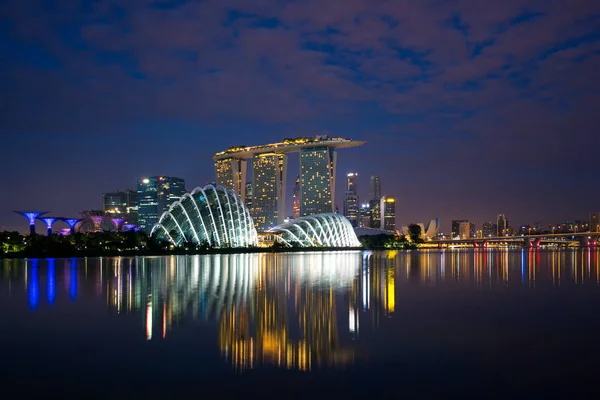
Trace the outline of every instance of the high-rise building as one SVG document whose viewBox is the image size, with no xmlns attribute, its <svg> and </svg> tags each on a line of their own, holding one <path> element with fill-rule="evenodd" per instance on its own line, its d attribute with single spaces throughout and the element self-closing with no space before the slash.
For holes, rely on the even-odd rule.
<svg viewBox="0 0 600 400">
<path fill-rule="evenodd" d="M 287 160 L 287 154 L 268 153 L 255 155 L 252 162 L 253 170 L 252 203 L 252 207 L 251 212 L 257 231 L 263 232 L 279 224 L 283 224 L 285 217 L 285 191 Z"/>
<path fill-rule="evenodd" d="M 394 196 L 383 196 L 380 201 L 380 210 L 382 210 L 382 214 L 383 216 L 381 225 L 381 229 L 388 231 L 396 231 L 396 219 L 395 210 L 396 200 Z"/>
<path fill-rule="evenodd" d="M 337 154 L 334 149 L 326 147 L 318 147 L 314 148 L 308 148 L 300 150 L 300 182 L 301 186 L 300 207 L 300 217 L 323 213 L 330 213 L 334 212 L 335 189 L 334 185 L 335 181 L 336 161 Z"/>
<path fill-rule="evenodd" d="M 300 175 L 297 175 L 294 185 L 293 196 L 293 218 L 295 219 L 300 217 L 300 200 L 301 190 L 300 179 Z"/>
<path fill-rule="evenodd" d="M 368 204 L 362 204 L 360 208 L 358 226 L 360 227 L 367 228 L 371 227 L 371 210 Z"/>
<path fill-rule="evenodd" d="M 247 182 L 246 185 L 245 197 L 244 201 L 249 210 L 251 210 L 252 206 L 252 182 Z"/>
<path fill-rule="evenodd" d="M 476 236 L 477 230 L 476 232 L 476 227 L 474 222 L 470 222 L 470 226 L 469 230 L 470 238 L 475 238 Z"/>
<path fill-rule="evenodd" d="M 499 214 L 497 218 L 497 236 L 504 236 L 508 235 L 508 222 L 506 216 L 502 214 Z"/>
<path fill-rule="evenodd" d="M 482 235 L 484 238 L 491 237 L 496 235 L 496 229 L 492 227 L 496 224 L 492 224 L 491 222 L 486 222 L 483 224 L 482 231 Z"/>
<path fill-rule="evenodd" d="M 370 228 L 377 229 L 381 229 L 381 199 L 373 199 L 369 201 L 370 217 Z"/>
<path fill-rule="evenodd" d="M 184 179 L 174 177 L 162 176 L 153 176 L 138 180 L 138 222 L 139 226 L 144 232 L 149 233 L 157 222 L 163 212 L 167 211 L 170 205 L 181 198 L 185 193 L 185 183 Z"/>
<path fill-rule="evenodd" d="M 375 175 L 374 175 L 370 177 L 369 196 L 369 200 L 379 200 L 381 197 L 381 186 L 380 177 Z"/>
<path fill-rule="evenodd" d="M 460 224 L 465 222 L 469 222 L 466 220 L 452 220 L 451 227 L 451 234 L 453 239 L 459 237 L 460 237 Z"/>
<path fill-rule="evenodd" d="M 588 230 L 591 232 L 600 232 L 600 212 L 596 212 L 594 213 L 590 213 L 588 225 Z"/>
<path fill-rule="evenodd" d="M 102 210 L 107 215 L 113 215 L 116 217 L 123 217 L 130 223 L 136 223 L 138 216 L 138 192 L 133 190 L 127 189 L 129 190 L 106 193 L 102 194 Z"/>
<path fill-rule="evenodd" d="M 357 173 L 347 173 L 347 185 L 345 194 L 343 215 L 349 220 L 354 227 L 358 226 L 359 212 L 359 201 L 357 185 Z"/>
<path fill-rule="evenodd" d="M 470 235 L 470 231 L 471 225 L 468 221 L 461 221 L 459 224 L 459 235 L 460 239 L 467 239 L 471 237 Z"/>
<path fill-rule="evenodd" d="M 245 201 L 246 195 L 246 181 L 247 161 L 244 159 L 235 158 L 230 158 L 220 159 L 215 161 L 215 165 L 217 184 L 222 186 L 235 192 L 241 199 Z"/>
<path fill-rule="evenodd" d="M 336 154 L 337 149 L 358 146 L 366 143 L 343 138 L 330 138 L 326 135 L 318 135 L 314 138 L 303 137 L 293 138 L 286 138 L 282 142 L 264 145 L 252 146 L 235 146 L 215 154 L 213 158 L 217 177 L 217 183 L 232 190 L 245 199 L 244 188 L 240 187 L 245 181 L 247 165 L 247 159 L 257 159 L 261 157 L 271 157 L 276 154 L 280 159 L 285 160 L 286 153 L 300 152 L 300 169 L 299 216 L 304 216 L 319 213 L 334 211 L 335 198 Z M 286 191 L 284 179 L 287 174 L 285 161 L 280 169 L 279 162 L 273 162 L 270 167 L 275 170 L 270 174 L 276 176 L 281 174 L 281 191 L 278 195 L 277 220 L 281 224 L 284 216 L 285 196 Z M 257 207 L 256 202 L 259 197 L 266 201 L 266 192 L 272 190 L 267 187 L 262 188 L 253 181 L 253 208 Z M 264 214 L 258 218 L 266 222 L 267 215 L 261 210 L 263 206 L 259 205 L 256 211 Z M 269 167 L 269 163 L 264 162 L 259 171 Z M 269 215 L 269 219 L 273 220 L 274 215 Z M 268 178 L 262 182 L 269 182 Z M 259 230 L 261 221 L 257 225 Z M 253 180 L 257 179 L 255 174 Z"/>
</svg>

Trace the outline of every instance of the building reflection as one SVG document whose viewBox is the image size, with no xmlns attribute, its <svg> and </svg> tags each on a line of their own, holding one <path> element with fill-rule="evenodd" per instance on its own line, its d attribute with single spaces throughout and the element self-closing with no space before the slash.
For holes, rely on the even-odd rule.
<svg viewBox="0 0 600 400">
<path fill-rule="evenodd" d="M 140 328 L 140 338 L 147 340 L 168 340 L 171 331 L 184 322 L 194 321 L 215 326 L 218 330 L 218 346 L 223 358 L 238 371 L 269 365 L 302 371 L 348 365 L 365 354 L 360 339 L 385 325 L 387 320 L 402 312 L 403 298 L 415 287 L 428 289 L 461 286 L 471 290 L 552 290 L 571 285 L 600 284 L 600 269 L 597 249 L 539 251 L 535 249 L 512 250 L 494 249 L 479 249 L 472 251 L 342 252 L 271 254 L 252 254 L 123 258 L 108 258 L 2 261 L 0 277 L 0 287 L 24 287 L 28 303 L 34 313 L 42 307 L 55 307 L 64 299 L 68 303 L 84 297 L 92 297 L 104 302 L 113 314 L 142 316 L 143 324 Z"/>
</svg>

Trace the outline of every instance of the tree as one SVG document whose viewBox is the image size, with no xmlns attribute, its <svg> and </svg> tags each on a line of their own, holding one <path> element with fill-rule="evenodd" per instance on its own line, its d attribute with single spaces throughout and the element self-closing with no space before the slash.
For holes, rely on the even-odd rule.
<svg viewBox="0 0 600 400">
<path fill-rule="evenodd" d="M 409 236 L 411 241 L 414 243 L 422 243 L 423 241 L 421 238 L 422 229 L 421 229 L 420 225 L 413 223 L 411 223 L 408 227 Z"/>
</svg>

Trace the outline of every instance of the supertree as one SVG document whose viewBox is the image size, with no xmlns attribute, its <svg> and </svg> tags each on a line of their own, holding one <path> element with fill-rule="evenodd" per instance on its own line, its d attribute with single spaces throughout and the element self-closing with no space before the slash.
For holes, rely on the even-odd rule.
<svg viewBox="0 0 600 400">
<path fill-rule="evenodd" d="M 59 219 L 55 217 L 44 217 L 42 218 L 38 218 L 41 220 L 46 224 L 47 230 L 47 236 L 51 236 L 52 234 L 52 225 Z"/>
<path fill-rule="evenodd" d="M 44 212 L 38 211 L 14 211 L 17 213 L 27 218 L 29 222 L 30 226 L 30 235 L 32 235 L 36 233 L 35 228 L 35 222 L 39 217 L 48 213 L 48 211 Z"/>
<path fill-rule="evenodd" d="M 60 218 L 66 223 L 67 223 L 70 228 L 70 233 L 71 235 L 75 233 L 75 228 L 76 224 L 83 220 L 82 219 L 70 218 Z"/>
</svg>

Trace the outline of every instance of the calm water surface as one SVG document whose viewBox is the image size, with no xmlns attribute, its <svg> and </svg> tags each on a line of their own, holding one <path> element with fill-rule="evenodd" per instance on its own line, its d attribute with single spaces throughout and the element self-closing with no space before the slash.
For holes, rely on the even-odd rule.
<svg viewBox="0 0 600 400">
<path fill-rule="evenodd" d="M 74 398 L 128 398 L 187 395 L 217 395 L 242 394 L 246 397 L 368 396 L 421 397 L 510 397 L 600 395 L 600 272 L 599 251 L 582 249 L 547 251 L 356 252 L 68 259 L 0 260 L 0 349 L 2 392 L 23 397 L 31 394 L 64 395 Z"/>
</svg>

